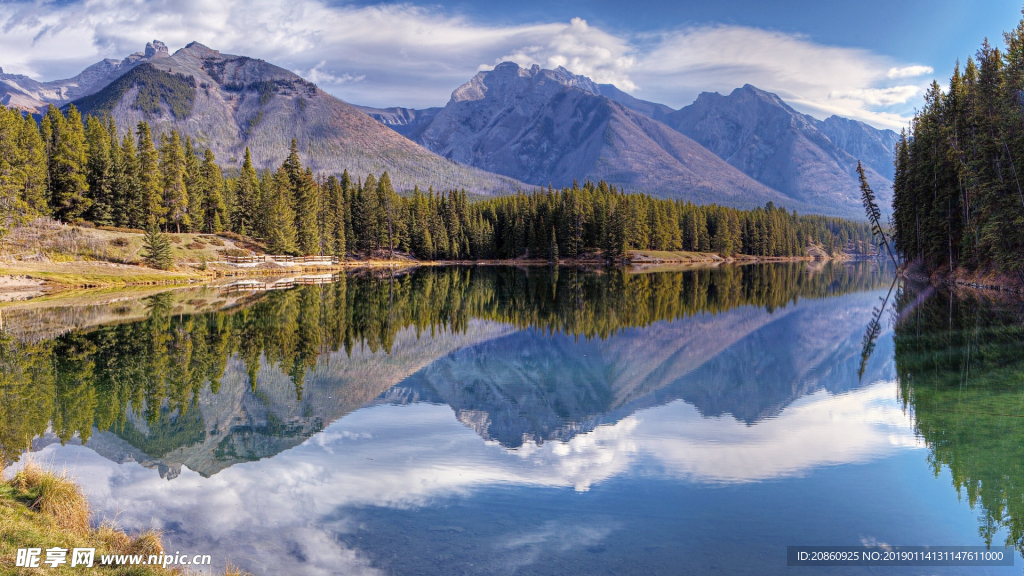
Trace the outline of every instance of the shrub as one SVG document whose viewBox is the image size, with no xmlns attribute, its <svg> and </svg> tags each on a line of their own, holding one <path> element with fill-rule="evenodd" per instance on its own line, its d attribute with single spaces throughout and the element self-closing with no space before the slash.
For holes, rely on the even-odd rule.
<svg viewBox="0 0 1024 576">
<path fill-rule="evenodd" d="M 173 257 L 171 251 L 171 247 L 166 235 L 162 233 L 155 224 L 151 224 L 145 235 L 143 247 L 141 254 L 144 262 L 151 267 L 163 270 L 169 269 L 173 264 Z"/>
<path fill-rule="evenodd" d="M 118 247 L 127 247 L 130 243 L 130 239 L 123 237 L 118 237 L 110 241 L 112 245 Z"/>
</svg>

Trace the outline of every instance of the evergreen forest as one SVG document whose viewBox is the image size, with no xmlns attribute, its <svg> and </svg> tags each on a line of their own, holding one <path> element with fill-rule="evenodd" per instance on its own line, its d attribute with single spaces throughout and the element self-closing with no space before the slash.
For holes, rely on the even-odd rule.
<svg viewBox="0 0 1024 576">
<path fill-rule="evenodd" d="M 908 260 L 921 260 L 929 270 L 995 270 L 1024 276 L 1024 146 L 1024 111 L 1020 97 L 1024 88 L 1024 20 L 1012 31 L 1004 34 L 1005 50 L 984 42 L 974 57 L 969 57 L 963 66 L 958 62 L 946 90 L 934 81 L 925 96 L 925 104 L 897 146 L 894 185 L 894 224 L 896 249 Z"/>
<path fill-rule="evenodd" d="M 395 190 L 388 175 L 315 174 L 301 161 L 296 141 L 277 170 L 257 169 L 247 149 L 240 166 L 224 172 L 211 151 L 174 132 L 156 135 L 145 121 L 127 131 L 118 127 L 112 118 L 83 117 L 72 104 L 63 112 L 52 106 L 39 121 L 16 110 L 0 107 L 0 239 L 15 226 L 42 215 L 62 221 L 141 230 L 157 227 L 166 232 L 235 233 L 259 240 L 274 254 L 382 257 L 402 253 L 424 260 L 619 258 L 631 250 L 715 252 L 723 256 L 805 257 L 811 244 L 831 255 L 842 252 L 868 254 L 874 250 L 869 225 L 825 216 L 801 215 L 773 205 L 747 210 L 669 200 L 619 190 L 603 182 L 519 192 L 515 195 L 472 199 L 462 190 Z"/>
</svg>

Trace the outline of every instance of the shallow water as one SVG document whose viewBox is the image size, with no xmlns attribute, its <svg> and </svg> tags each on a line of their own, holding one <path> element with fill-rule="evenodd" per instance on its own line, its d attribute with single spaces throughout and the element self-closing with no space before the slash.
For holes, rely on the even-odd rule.
<svg viewBox="0 0 1024 576">
<path fill-rule="evenodd" d="M 423 270 L 396 277 L 375 275 L 342 277 L 332 284 L 250 295 L 211 290 L 177 292 L 135 301 L 6 313 L 1 360 L 22 415 L 1 423 L 7 447 L 31 440 L 34 460 L 74 470 L 97 513 L 129 529 L 160 528 L 169 550 L 208 555 L 258 574 L 882 574 L 1011 574 L 1017 568 L 787 568 L 788 545 L 1020 545 L 1024 456 L 1016 421 L 1024 402 L 1024 331 L 1016 305 L 890 288 L 892 276 L 868 263 L 832 266 L 780 264 L 632 275 L 619 271 L 476 269 Z"/>
</svg>

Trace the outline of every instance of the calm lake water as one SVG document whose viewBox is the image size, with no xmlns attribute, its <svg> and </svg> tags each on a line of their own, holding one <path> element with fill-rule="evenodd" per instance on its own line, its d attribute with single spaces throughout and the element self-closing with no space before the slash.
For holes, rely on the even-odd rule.
<svg viewBox="0 0 1024 576">
<path fill-rule="evenodd" d="M 5 309 L 0 340 L 0 384 L 6 405 L 0 413 L 0 451 L 15 470 L 27 459 L 74 471 L 97 513 L 128 529 L 161 528 L 168 550 L 208 555 L 258 574 L 1019 574 L 1024 561 L 1004 568 L 786 568 L 786 545 L 1023 545 L 1024 532 L 1024 306 L 902 287 L 871 262 L 839 265 L 776 264 L 648 273 L 536 268 L 457 268 L 341 276 L 332 283 L 259 293 L 209 288 L 56 307 Z"/>
</svg>

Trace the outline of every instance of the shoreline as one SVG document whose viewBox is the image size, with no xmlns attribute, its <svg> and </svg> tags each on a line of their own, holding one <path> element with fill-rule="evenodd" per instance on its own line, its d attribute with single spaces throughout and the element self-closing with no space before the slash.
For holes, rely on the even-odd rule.
<svg viewBox="0 0 1024 576">
<path fill-rule="evenodd" d="M 333 273 L 355 270 L 405 269 L 423 267 L 462 266 L 503 266 L 532 267 L 553 265 L 547 259 L 506 259 L 421 261 L 407 258 L 390 259 L 353 259 L 334 264 L 288 265 L 274 264 L 269 266 L 245 267 L 223 262 L 209 262 L 205 270 L 186 265 L 166 271 L 135 265 L 96 260 L 55 262 L 34 260 L 0 262 L 0 305 L 85 291 L 153 287 L 213 286 L 220 280 L 234 278 L 273 277 Z M 723 257 L 715 253 L 632 251 L 629 259 L 614 261 L 590 257 L 559 259 L 557 265 L 572 267 L 631 267 L 639 271 L 678 266 L 718 266 L 723 264 L 846 261 L 856 258 L 849 255 L 827 258 L 806 256 L 794 257 L 762 257 L 742 255 Z"/>
<path fill-rule="evenodd" d="M 911 280 L 936 286 L 973 290 L 981 290 L 1017 296 L 1024 296 L 1024 275 L 1018 279 L 999 271 L 982 269 L 973 271 L 962 268 L 951 270 L 941 268 L 931 271 L 927 271 L 918 263 L 912 263 L 905 266 L 901 273 L 905 277 Z"/>
</svg>

